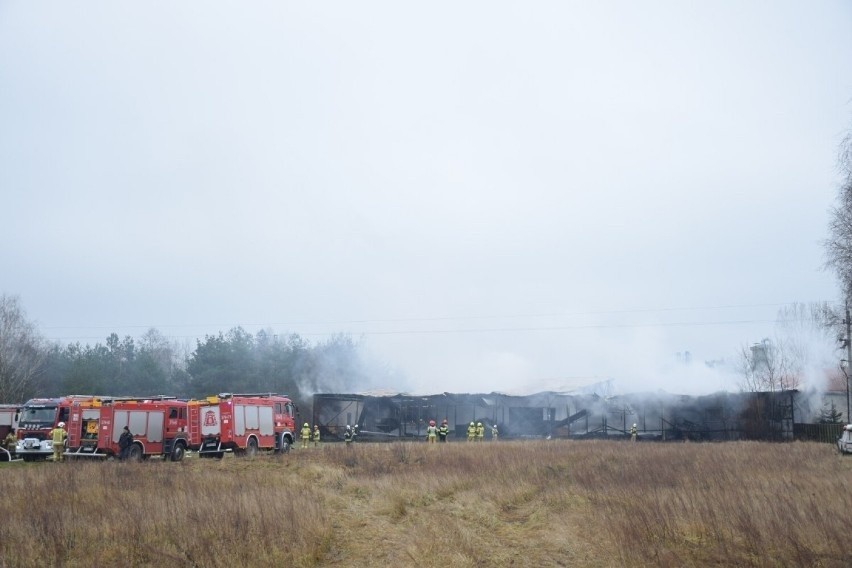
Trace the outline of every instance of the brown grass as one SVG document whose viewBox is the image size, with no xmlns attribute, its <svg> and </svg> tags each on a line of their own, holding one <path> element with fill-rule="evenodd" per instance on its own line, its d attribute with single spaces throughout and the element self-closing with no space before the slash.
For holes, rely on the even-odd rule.
<svg viewBox="0 0 852 568">
<path fill-rule="evenodd" d="M 295 451 L 283 458 L 200 460 L 196 456 L 177 464 L 154 461 L 143 463 L 2 464 L 0 475 L 4 487 L 0 516 L 5 521 L 0 546 L 0 565 L 5 566 L 398 566 L 845 566 L 852 564 L 852 457 L 839 458 L 828 445 L 812 443 L 661 444 L 594 441 L 503 442 L 429 444 L 421 443 L 334 445 Z"/>
</svg>

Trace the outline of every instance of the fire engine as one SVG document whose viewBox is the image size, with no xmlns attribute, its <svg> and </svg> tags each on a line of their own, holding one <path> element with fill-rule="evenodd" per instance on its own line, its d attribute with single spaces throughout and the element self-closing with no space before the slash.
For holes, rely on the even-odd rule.
<svg viewBox="0 0 852 568">
<path fill-rule="evenodd" d="M 29 400 L 21 407 L 18 424 L 16 454 L 26 461 L 42 460 L 53 454 L 52 441 L 49 437 L 49 432 L 61 422 L 67 422 L 71 404 L 75 401 L 93 400 L 94 396 L 82 395 L 70 395 L 65 397 L 55 398 L 38 398 Z"/>
<path fill-rule="evenodd" d="M 254 456 L 261 450 L 285 453 L 289 451 L 294 439 L 296 408 L 292 401 L 286 396 L 269 393 L 265 394 L 237 394 L 223 393 L 200 400 L 189 401 L 189 436 L 192 449 L 197 450 L 200 457 L 222 458 L 224 453 L 230 451 L 238 455 Z"/>
<path fill-rule="evenodd" d="M 118 442 L 123 430 L 126 425 L 133 436 L 133 443 L 126 454 L 129 460 L 136 461 L 154 456 L 161 456 L 173 461 L 182 460 L 189 445 L 187 429 L 188 402 L 170 397 L 159 396 L 151 398 L 120 397 L 112 398 L 97 398 L 87 401 L 74 401 L 71 405 L 68 426 L 68 442 L 65 456 L 69 458 L 87 457 L 106 458 L 117 456 L 120 452 Z"/>
</svg>

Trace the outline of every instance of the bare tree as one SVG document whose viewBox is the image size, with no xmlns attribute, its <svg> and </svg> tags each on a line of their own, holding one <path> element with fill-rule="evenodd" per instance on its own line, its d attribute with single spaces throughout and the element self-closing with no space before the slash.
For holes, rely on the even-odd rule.
<svg viewBox="0 0 852 568">
<path fill-rule="evenodd" d="M 741 386 L 742 390 L 750 392 L 774 392 L 794 389 L 799 386 L 799 377 L 794 371 L 794 366 L 789 351 L 785 349 L 782 340 L 776 338 L 775 340 L 765 339 L 759 343 L 749 346 L 742 346 L 739 355 L 740 373 L 743 378 Z"/>
<path fill-rule="evenodd" d="M 843 336 L 844 330 L 842 315 L 827 302 L 819 303 L 795 303 L 784 307 L 777 313 L 776 334 L 780 339 L 779 346 L 785 350 L 785 357 L 789 364 L 788 371 L 800 377 L 814 371 L 824 372 L 825 369 L 833 367 L 837 364 L 837 352 L 838 338 Z"/>
<path fill-rule="evenodd" d="M 46 355 L 42 339 L 33 324 L 28 321 L 17 297 L 11 297 L 4 294 L 0 296 L 0 401 L 8 403 L 21 402 L 42 371 Z"/>
<path fill-rule="evenodd" d="M 829 238 L 823 242 L 826 253 L 826 267 L 834 270 L 840 282 L 847 302 L 852 296 L 852 132 L 850 132 L 841 144 L 839 164 L 843 177 L 838 194 L 837 204 L 831 211 L 831 216 L 829 224 Z"/>
</svg>

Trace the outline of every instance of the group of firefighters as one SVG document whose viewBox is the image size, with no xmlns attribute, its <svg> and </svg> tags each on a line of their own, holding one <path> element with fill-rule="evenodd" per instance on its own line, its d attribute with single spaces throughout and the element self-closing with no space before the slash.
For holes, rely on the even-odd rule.
<svg viewBox="0 0 852 568">
<path fill-rule="evenodd" d="M 446 442 L 451 429 L 447 424 L 447 420 L 445 417 L 440 426 L 436 426 L 434 420 L 429 420 L 429 425 L 426 429 L 426 441 L 433 445 L 436 440 L 440 442 Z M 480 442 L 485 439 L 485 426 L 480 422 L 471 422 L 467 429 L 467 442 Z M 498 433 L 496 424 L 491 427 L 491 441 L 496 442 Z"/>
<path fill-rule="evenodd" d="M 301 448 L 308 448 L 312 442 L 314 447 L 318 447 L 321 437 L 319 426 L 315 424 L 312 431 L 308 422 L 305 422 L 300 431 Z M 358 435 L 358 426 L 357 424 L 353 427 L 350 425 L 346 425 L 344 433 L 344 442 L 348 445 L 355 441 Z"/>
<path fill-rule="evenodd" d="M 426 430 L 426 439 L 428 443 L 435 443 L 436 441 L 446 442 L 449 432 L 448 422 L 445 418 L 439 427 L 434 420 L 429 420 L 429 425 Z M 471 422 L 467 428 L 467 442 L 480 442 L 484 440 L 485 432 L 485 428 L 482 422 Z M 495 442 L 498 438 L 498 428 L 495 423 L 491 428 L 491 440 Z"/>
<path fill-rule="evenodd" d="M 300 431 L 301 448 L 308 448 L 312 442 L 314 447 L 318 447 L 321 437 L 319 426 L 315 424 L 312 431 L 308 422 L 305 422 Z M 353 427 L 350 425 L 346 425 L 344 433 L 344 442 L 348 445 L 355 441 L 358 435 L 358 426 L 357 424 Z"/>
<path fill-rule="evenodd" d="M 49 433 L 52 444 L 54 462 L 59 462 L 63 461 L 63 455 L 65 448 L 65 442 L 67 435 L 64 422 L 59 422 Z M 12 459 L 16 453 L 17 445 L 17 438 L 13 431 L 9 431 L 3 442 L 3 446 L 8 453 L 10 459 Z"/>
<path fill-rule="evenodd" d="M 68 434 L 65 428 L 66 424 L 60 421 L 48 434 L 51 441 L 54 462 L 60 462 L 64 461 L 65 444 Z M 128 455 L 129 449 L 133 442 L 133 436 L 130 432 L 128 426 L 124 426 L 122 433 L 119 439 L 119 446 L 120 450 L 119 459 L 124 460 Z M 10 458 L 16 453 L 17 439 L 14 433 L 11 430 L 3 441 L 3 445 L 9 454 Z"/>
<path fill-rule="evenodd" d="M 305 422 L 300 432 L 301 448 L 308 448 L 311 442 L 313 442 L 314 447 L 318 447 L 320 440 L 320 431 L 318 425 L 314 425 L 312 432 L 309 423 Z"/>
<path fill-rule="evenodd" d="M 447 419 L 444 419 L 439 427 L 434 420 L 430 420 L 426 432 L 426 439 L 427 443 L 446 442 L 450 432 Z M 318 447 L 321 437 L 319 426 L 315 424 L 312 431 L 309 423 L 305 422 L 300 431 L 301 448 L 309 448 L 312 442 L 314 447 Z M 484 440 L 485 428 L 482 422 L 471 422 L 467 429 L 467 442 L 480 442 Z M 345 444 L 350 445 L 358 437 L 358 425 L 352 426 L 346 425 L 343 436 Z M 498 428 L 495 423 L 491 428 L 491 440 L 495 442 L 498 438 Z"/>
</svg>

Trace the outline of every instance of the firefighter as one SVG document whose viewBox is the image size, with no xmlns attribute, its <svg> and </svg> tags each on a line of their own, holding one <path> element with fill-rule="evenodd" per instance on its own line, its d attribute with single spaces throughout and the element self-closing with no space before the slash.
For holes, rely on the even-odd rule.
<svg viewBox="0 0 852 568">
<path fill-rule="evenodd" d="M 474 422 L 471 422 L 468 427 L 467 430 L 467 442 L 471 442 L 475 440 L 476 432 L 476 426 Z"/>
<path fill-rule="evenodd" d="M 344 439 L 346 446 L 346 447 L 350 447 L 353 438 L 351 426 L 347 424 L 344 433 Z"/>
<path fill-rule="evenodd" d="M 483 441 L 484 437 L 484 427 L 482 423 L 478 422 L 475 429 L 476 441 L 479 442 Z"/>
<path fill-rule="evenodd" d="M 17 439 L 14 432 L 10 430 L 5 439 L 4 440 L 4 445 L 11 453 L 16 449 Z"/>
<path fill-rule="evenodd" d="M 311 435 L 311 430 L 309 424 L 305 422 L 301 430 L 301 448 L 308 448 Z"/>
<path fill-rule="evenodd" d="M 118 443 L 120 452 L 119 453 L 119 460 L 125 460 L 127 457 L 133 442 L 133 435 L 129 430 L 129 426 L 124 426 L 122 434 L 120 436 Z"/>
<path fill-rule="evenodd" d="M 431 444 L 435 443 L 438 429 L 437 429 L 435 420 L 430 420 L 429 425 L 426 430 L 426 436 L 427 442 Z"/>
<path fill-rule="evenodd" d="M 315 448 L 319 446 L 320 438 L 320 433 L 319 426 L 315 424 L 314 426 L 313 435 L 313 443 Z"/>
<path fill-rule="evenodd" d="M 3 442 L 6 449 L 10 453 L 10 458 L 15 455 L 16 450 L 17 440 L 15 434 L 10 430 Z"/>
<path fill-rule="evenodd" d="M 57 426 L 50 431 L 49 435 L 52 439 L 53 457 L 53 462 L 63 462 L 63 457 L 64 443 L 68 433 L 64 430 L 65 424 L 64 422 L 59 422 Z"/>
<path fill-rule="evenodd" d="M 449 432 L 447 419 L 444 419 L 441 424 L 441 425 L 438 429 L 438 437 L 439 441 L 443 443 L 447 441 L 447 436 Z"/>
<path fill-rule="evenodd" d="M 631 428 L 630 431 L 631 439 L 632 443 L 637 441 L 638 432 L 636 423 L 634 423 Z"/>
<path fill-rule="evenodd" d="M 491 429 L 491 437 L 492 441 L 497 441 L 498 437 L 498 429 L 497 424 L 494 424 Z"/>
<path fill-rule="evenodd" d="M 358 428 L 359 430 L 359 424 L 355 424 L 352 429 L 352 433 L 351 437 L 352 441 L 353 442 L 357 441 L 357 438 L 359 433 Z"/>
</svg>

